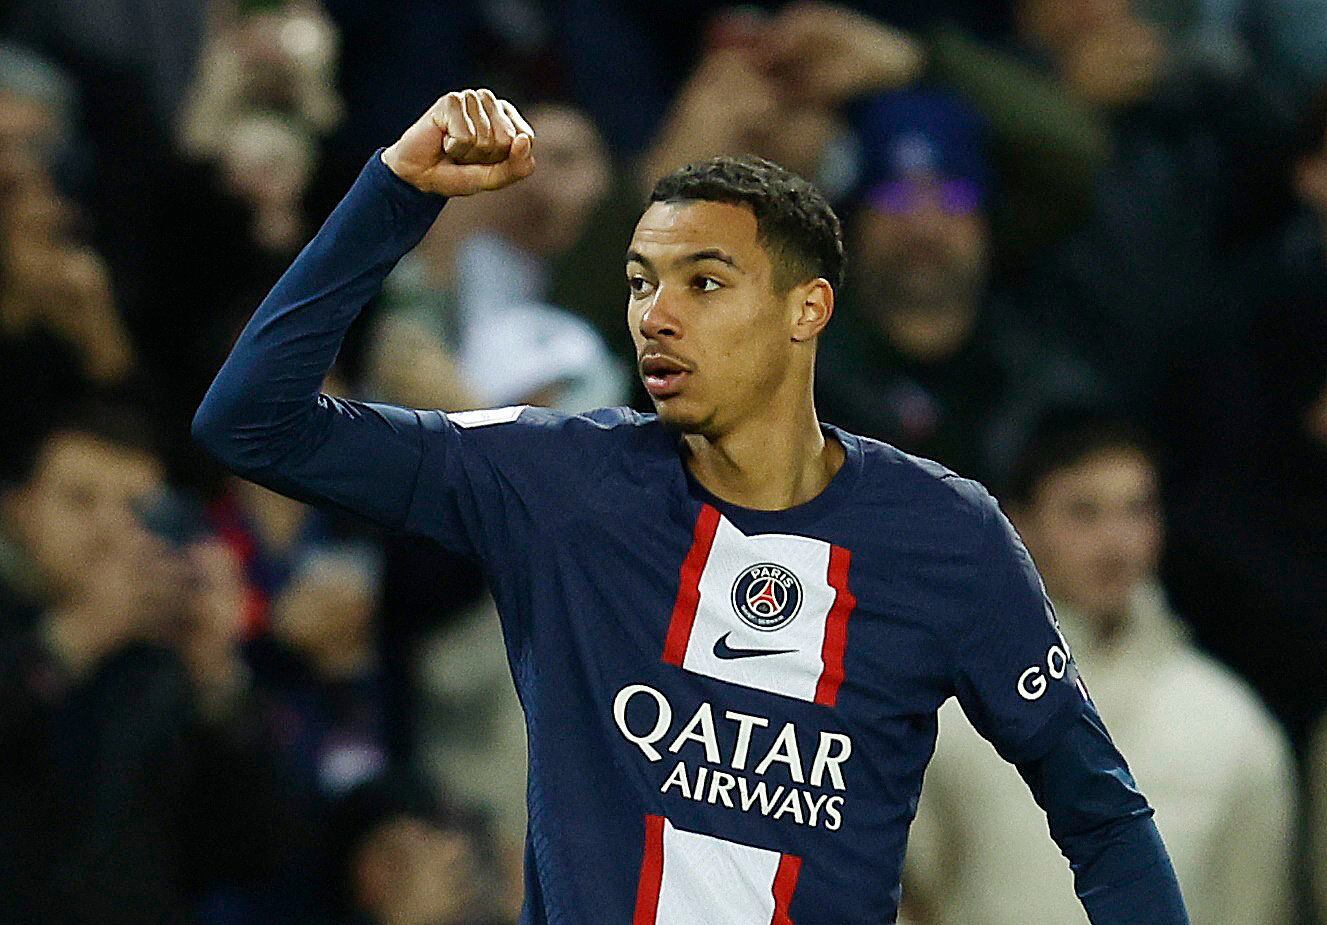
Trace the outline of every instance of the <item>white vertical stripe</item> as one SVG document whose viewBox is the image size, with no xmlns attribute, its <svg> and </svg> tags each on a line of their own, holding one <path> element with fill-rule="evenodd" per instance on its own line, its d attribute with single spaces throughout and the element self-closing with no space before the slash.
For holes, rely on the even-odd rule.
<svg viewBox="0 0 1327 925">
<path fill-rule="evenodd" d="M 665 820 L 663 843 L 663 875 L 655 925 L 769 925 L 774 913 L 773 885 L 780 861 L 780 853 L 726 841 L 705 835 L 678 830 Z"/>
<path fill-rule="evenodd" d="M 761 690 L 813 702 L 823 668 L 822 655 L 827 617 L 837 597 L 827 578 L 831 546 L 823 540 L 784 534 L 745 535 L 721 516 L 712 548 L 699 583 L 699 604 L 682 667 L 693 672 Z M 796 617 L 787 625 L 774 631 L 761 631 L 748 626 L 733 609 L 731 596 L 734 583 L 747 568 L 765 562 L 777 564 L 792 572 L 800 582 L 803 597 Z M 714 656 L 714 644 L 726 634 L 730 647 L 792 651 L 782 654 L 725 660 Z"/>
</svg>

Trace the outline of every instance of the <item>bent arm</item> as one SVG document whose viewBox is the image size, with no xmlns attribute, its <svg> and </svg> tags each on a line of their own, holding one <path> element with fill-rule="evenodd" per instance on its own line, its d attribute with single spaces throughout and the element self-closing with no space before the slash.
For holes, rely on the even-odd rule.
<svg viewBox="0 0 1327 925">
<path fill-rule="evenodd" d="M 1153 811 L 1139 791 L 1128 768 L 1094 709 L 1088 707 L 1073 721 L 1050 752 L 1039 759 L 1019 764 L 1018 770 L 1047 815 L 1053 839 L 1070 862 L 1075 878 L 1075 889 L 1093 925 L 1188 925 L 1189 920 L 1172 864 L 1152 817 Z"/>
<path fill-rule="evenodd" d="M 445 199 L 421 192 L 400 179 L 375 155 L 337 209 L 272 290 L 242 333 L 195 415 L 192 434 L 212 455 L 237 473 L 291 497 L 335 505 L 395 528 L 404 523 L 423 456 L 424 428 L 418 412 L 321 396 L 322 381 L 335 360 L 344 335 L 364 305 L 374 297 L 396 262 L 416 245 L 435 220 Z"/>
</svg>

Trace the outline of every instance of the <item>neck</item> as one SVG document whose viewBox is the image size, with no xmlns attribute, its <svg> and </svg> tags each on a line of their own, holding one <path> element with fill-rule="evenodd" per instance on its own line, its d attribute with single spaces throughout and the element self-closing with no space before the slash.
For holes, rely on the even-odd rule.
<svg viewBox="0 0 1327 925">
<path fill-rule="evenodd" d="M 939 305 L 916 306 L 906 305 L 891 306 L 880 313 L 880 325 L 887 337 L 901 352 L 922 362 L 941 360 L 956 353 L 968 340 L 975 324 L 977 314 L 974 306 L 965 301 L 955 300 Z"/>
<path fill-rule="evenodd" d="M 688 452 L 687 464 L 694 477 L 711 493 L 733 504 L 757 510 L 781 510 L 803 504 L 821 493 L 842 465 L 847 454 L 839 441 L 826 441 L 815 412 L 809 384 L 797 415 L 780 413 L 787 405 L 773 400 L 764 406 L 764 413 L 720 435 L 687 434 L 683 439 Z"/>
</svg>

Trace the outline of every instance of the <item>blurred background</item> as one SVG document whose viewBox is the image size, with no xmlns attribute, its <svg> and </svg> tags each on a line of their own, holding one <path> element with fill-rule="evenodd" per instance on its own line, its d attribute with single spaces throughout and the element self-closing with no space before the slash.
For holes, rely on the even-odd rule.
<svg viewBox="0 0 1327 925">
<path fill-rule="evenodd" d="M 239 328 L 370 157 L 446 90 L 485 85 L 516 102 L 539 131 L 539 172 L 511 190 L 454 203 L 359 321 L 326 388 L 337 394 L 454 410 L 527 402 L 575 411 L 624 402 L 646 411 L 624 318 L 623 248 L 655 177 L 693 159 L 751 150 L 815 179 L 845 220 L 850 276 L 820 351 L 819 406 L 823 419 L 940 461 L 994 490 L 1031 547 L 1099 708 L 1155 807 L 1196 925 L 1327 924 L 1327 0 L 899 0 L 728 7 L 690 0 L 5 0 L 0 3 L 0 755 L 0 921 L 7 923 L 356 923 L 458 925 L 513 922 L 521 900 L 525 738 L 491 601 L 477 569 L 426 543 L 382 535 L 226 476 L 189 443 L 187 421 Z M 948 705 L 909 852 L 904 904 L 910 925 L 1083 922 L 1066 868 L 1018 777 Z"/>
</svg>

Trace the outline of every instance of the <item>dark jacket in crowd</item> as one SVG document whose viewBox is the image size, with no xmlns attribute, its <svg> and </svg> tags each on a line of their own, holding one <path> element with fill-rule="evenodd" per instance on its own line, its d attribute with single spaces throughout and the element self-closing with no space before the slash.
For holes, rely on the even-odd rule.
<svg viewBox="0 0 1327 925">
<path fill-rule="evenodd" d="M 73 681 L 34 635 L 12 633 L 0 645 L 0 853 L 0 922 L 52 925 L 135 925 L 194 922 L 198 900 L 214 889 L 262 880 L 274 863 L 282 827 L 274 784 L 244 709 L 225 721 L 202 722 L 184 667 L 170 650 L 142 644 L 126 645 L 105 658 L 83 679 Z"/>
</svg>

